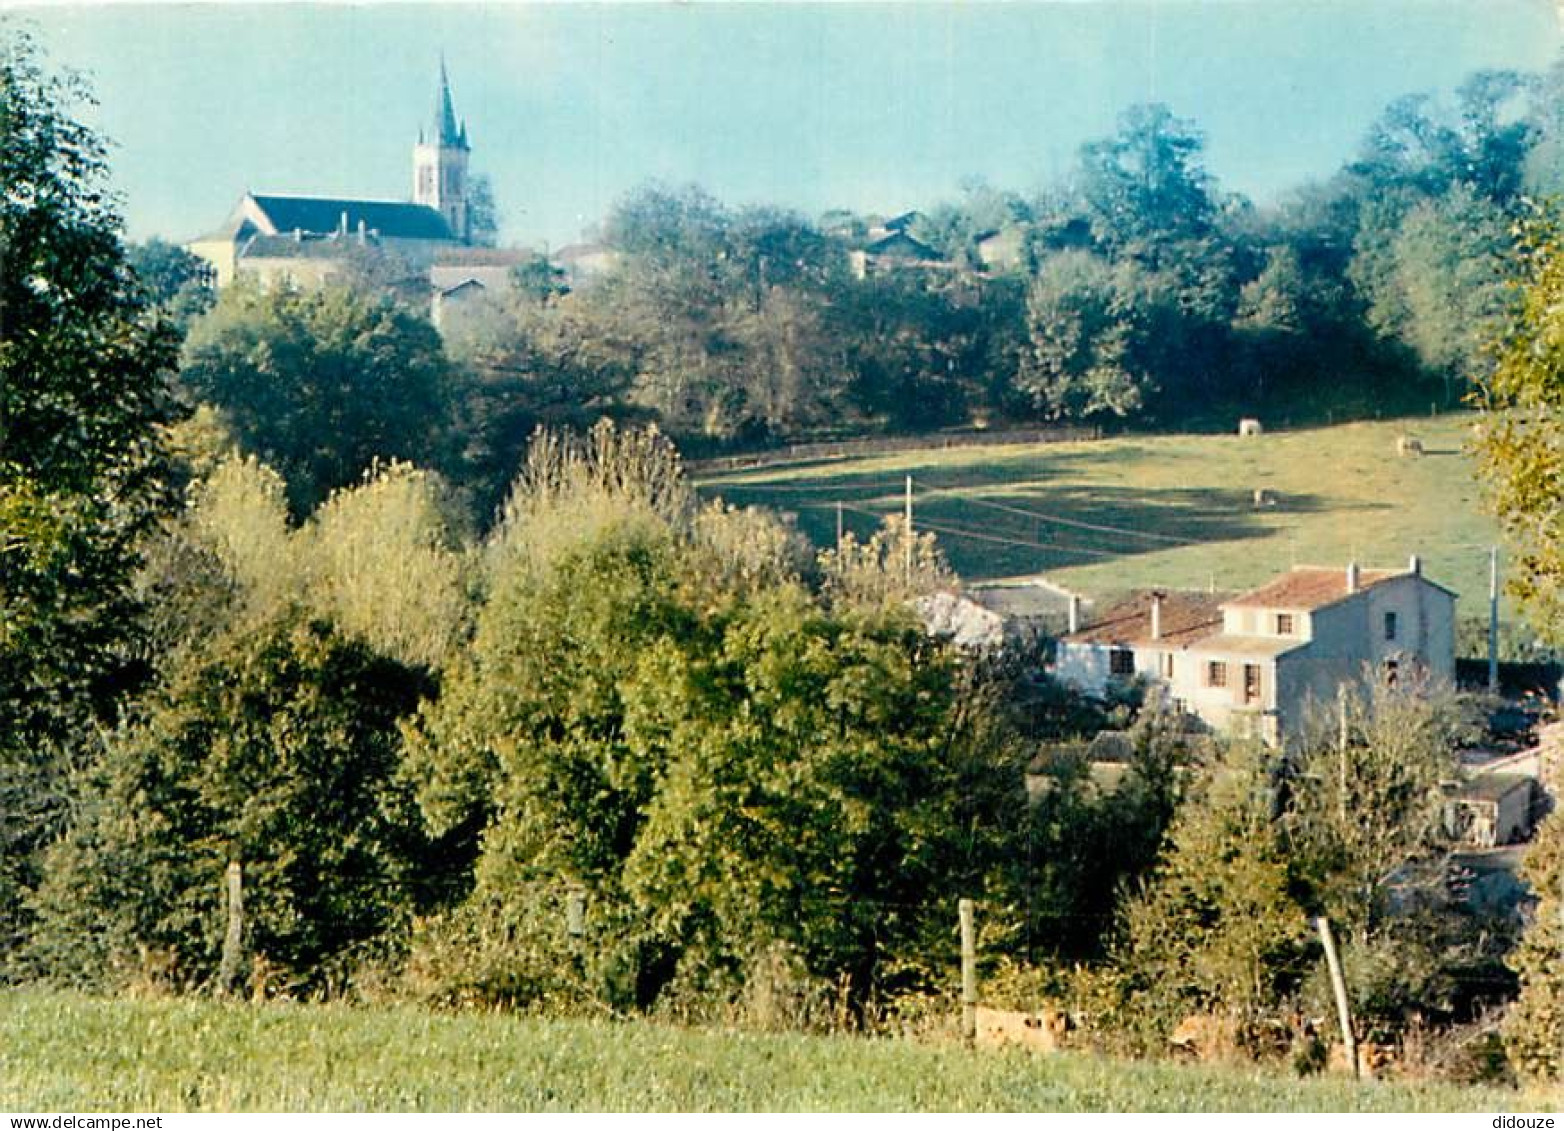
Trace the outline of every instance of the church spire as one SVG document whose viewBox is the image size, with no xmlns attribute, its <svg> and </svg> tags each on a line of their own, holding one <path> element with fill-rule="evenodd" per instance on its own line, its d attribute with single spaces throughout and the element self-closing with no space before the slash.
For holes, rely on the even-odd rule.
<svg viewBox="0 0 1564 1131">
<path fill-rule="evenodd" d="M 436 145 L 466 148 L 465 130 L 459 128 L 453 105 L 443 52 L 440 59 L 439 80 L 435 106 L 431 142 Z"/>
</svg>

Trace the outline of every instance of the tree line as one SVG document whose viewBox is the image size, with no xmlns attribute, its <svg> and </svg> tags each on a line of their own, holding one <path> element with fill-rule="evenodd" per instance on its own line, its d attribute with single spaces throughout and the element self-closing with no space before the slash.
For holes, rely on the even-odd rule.
<svg viewBox="0 0 1564 1131">
<path fill-rule="evenodd" d="M 980 899 L 996 985 L 1077 1003 L 1103 1043 L 1153 1051 L 1189 1013 L 1232 1018 L 1237 1041 L 1259 1052 L 1267 1023 L 1323 1000 L 1308 916 L 1337 921 L 1364 1018 L 1392 1032 L 1421 1016 L 1459 1022 L 1478 1008 L 1471 971 L 1522 989 L 1510 1046 L 1521 1074 L 1558 1076 L 1557 927 L 1551 921 L 1515 939 L 1459 905 L 1403 914 L 1395 893 L 1442 883 L 1442 792 L 1470 723 L 1458 702 L 1406 680 L 1351 702 L 1284 753 L 1209 741 L 1150 708 L 1133 720 L 1124 782 L 1105 789 L 1081 758 L 1039 743 L 1129 721 L 1128 705 L 1085 702 L 1041 676 L 1034 657 L 970 656 L 923 632 L 910 601 L 953 582 L 932 539 L 898 527 L 815 554 L 782 517 L 698 500 L 664 431 L 640 420 L 562 428 L 600 407 L 576 403 L 557 420 L 508 394 L 507 381 L 574 390 L 575 365 L 620 375 L 616 339 L 571 331 L 607 293 L 758 327 L 779 272 L 806 286 L 810 230 L 765 247 L 791 262 L 750 279 L 746 312 L 731 259 L 692 277 L 671 260 L 658 287 L 614 277 L 576 300 L 539 264 L 527 348 L 482 380 L 450 363 L 429 324 L 391 300 L 349 287 L 309 293 L 234 291 L 191 322 L 136 275 L 119 237 L 101 141 L 71 117 L 82 91 L 49 75 L 26 37 L 11 36 L 0 56 L 0 248 L 0 835 L 0 976 L 88 986 L 299 997 L 402 995 L 429 1002 L 700 1019 L 779 1016 L 797 1024 L 874 1026 L 944 991 L 956 960 L 950 915 L 957 896 Z M 1511 331 L 1488 392 L 1525 429 L 1494 432 L 1489 459 L 1503 514 L 1536 538 L 1534 465 L 1552 450 L 1531 403 L 1550 403 L 1555 234 L 1533 225 L 1532 311 Z M 707 358 L 659 306 L 660 354 L 638 341 L 630 395 L 659 356 L 689 376 L 654 415 L 670 422 L 725 382 L 726 349 Z M 453 399 L 475 420 L 526 431 L 525 457 L 509 465 L 490 425 L 428 429 Z M 1085 244 L 1048 257 L 1117 279 L 1124 264 Z M 1558 539 L 1545 529 L 1534 549 L 1538 600 L 1550 600 Z M 1142 232 L 1146 278 L 1188 262 Z M 1558 875 L 1556 818 L 1534 864 L 1545 894 Z M 234 919 L 227 877 L 242 891 L 241 965 L 224 960 Z M 474 521 L 479 491 L 499 496 L 493 521 Z M 635 263 L 657 264 L 669 248 L 651 238 Z M 891 331 L 876 349 L 920 351 Z"/>
</svg>

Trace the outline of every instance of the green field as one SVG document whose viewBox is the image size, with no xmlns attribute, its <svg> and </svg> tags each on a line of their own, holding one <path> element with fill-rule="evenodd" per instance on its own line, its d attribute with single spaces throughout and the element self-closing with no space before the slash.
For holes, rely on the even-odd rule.
<svg viewBox="0 0 1564 1131">
<path fill-rule="evenodd" d="M 0 994 L 0 1112 L 240 1110 L 578 1110 L 1217 1111 L 1499 1111 L 1536 1109 L 1544 1097 L 1503 1090 L 1297 1078 L 1255 1070 L 1127 1062 L 1077 1053 L 1042 1057 L 891 1040 L 726 1033 L 651 1024 L 544 1020 L 492 1014 L 439 1014 L 409 1007 L 230 1005 L 198 1000 L 154 1001 L 102 1000 L 31 990 Z"/>
<path fill-rule="evenodd" d="M 1143 586 L 1242 589 L 1297 564 L 1341 565 L 1354 558 L 1366 566 L 1403 567 L 1411 553 L 1423 556 L 1426 574 L 1461 594 L 1460 616 L 1485 613 L 1488 581 L 1487 547 L 1498 537 L 1496 523 L 1483 511 L 1471 459 L 1463 450 L 1474 417 L 1453 413 L 1433 418 L 1356 423 L 1243 438 L 1232 435 L 1134 436 L 1079 443 L 957 448 L 848 459 L 703 477 L 702 490 L 739 504 L 761 504 L 797 514 L 800 528 L 821 546 L 834 540 L 838 501 L 847 527 L 861 537 L 876 528 L 877 516 L 901 510 L 905 475 L 915 479 L 915 520 L 936 533 L 953 567 L 968 580 L 1039 574 L 1090 594 Z M 1395 438 L 1404 433 L 1419 437 L 1427 454 L 1421 458 L 1398 457 Z M 1254 506 L 1257 487 L 1275 493 L 1276 507 Z"/>
</svg>

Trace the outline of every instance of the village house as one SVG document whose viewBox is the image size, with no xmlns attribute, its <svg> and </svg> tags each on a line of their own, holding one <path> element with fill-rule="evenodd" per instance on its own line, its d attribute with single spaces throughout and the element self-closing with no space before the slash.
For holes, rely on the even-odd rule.
<svg viewBox="0 0 1564 1131">
<path fill-rule="evenodd" d="M 1296 568 L 1260 588 L 1236 596 L 1160 591 L 1138 591 L 1060 639 L 1054 669 L 1055 676 L 1089 694 L 1104 695 L 1112 682 L 1141 679 L 1172 708 L 1194 714 L 1214 730 L 1259 737 L 1275 745 L 1297 727 L 1309 703 L 1333 701 L 1341 686 L 1359 683 L 1377 673 L 1392 682 L 1415 669 L 1447 682 L 1454 678 L 1454 593 L 1423 576 L 1418 558 L 1404 571 L 1306 567 Z"/>
</svg>

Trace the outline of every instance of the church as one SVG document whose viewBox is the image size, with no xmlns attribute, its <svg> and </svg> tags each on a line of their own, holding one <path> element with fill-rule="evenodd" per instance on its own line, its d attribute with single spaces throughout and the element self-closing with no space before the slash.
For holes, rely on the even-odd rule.
<svg viewBox="0 0 1564 1131">
<path fill-rule="evenodd" d="M 399 261 L 412 277 L 427 277 L 437 311 L 444 296 L 508 288 L 510 267 L 526 258 L 526 253 L 474 247 L 468 163 L 471 151 L 466 126 L 456 116 L 446 69 L 442 59 L 432 123 L 413 146 L 412 201 L 334 198 L 246 192 L 220 228 L 187 244 L 188 250 L 210 264 L 216 285 L 223 288 L 242 276 L 266 285 L 317 286 L 370 257 Z"/>
</svg>

